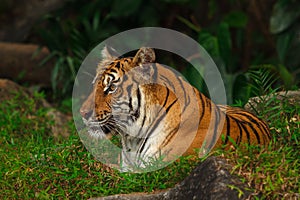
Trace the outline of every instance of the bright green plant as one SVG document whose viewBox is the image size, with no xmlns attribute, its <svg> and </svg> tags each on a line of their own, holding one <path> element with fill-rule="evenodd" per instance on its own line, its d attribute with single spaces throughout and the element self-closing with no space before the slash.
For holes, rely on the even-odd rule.
<svg viewBox="0 0 300 200">
<path fill-rule="evenodd" d="M 96 43 L 101 37 L 101 25 L 99 13 L 96 13 L 91 20 L 86 18 L 82 19 L 77 27 L 72 21 L 64 21 L 60 19 L 53 17 L 48 17 L 48 22 L 54 31 L 50 31 L 43 29 L 39 30 L 40 34 L 50 51 L 50 55 L 44 59 L 41 65 L 51 59 L 55 59 L 55 64 L 52 72 L 51 77 L 52 88 L 56 97 L 60 97 L 63 95 L 69 94 L 71 90 L 78 70 L 84 58 L 93 45 L 96 45 Z M 78 27 L 82 28 L 84 31 L 78 30 Z"/>
<path fill-rule="evenodd" d="M 40 137 L 44 137 L 50 133 L 50 127 L 52 123 L 50 119 L 46 115 L 46 109 L 37 107 L 38 103 L 43 96 L 37 93 L 34 94 L 34 97 L 30 97 L 20 93 L 15 93 L 15 97 L 10 100 L 4 100 L 0 105 L 0 129 L 2 136 L 2 142 L 10 142 L 14 143 L 14 137 L 21 138 L 27 137 L 29 133 L 30 134 L 35 134 Z M 46 121 L 49 123 L 42 123 Z"/>
<path fill-rule="evenodd" d="M 168 0 L 160 1 L 158 5 L 156 1 L 126 0 L 121 2 L 116 0 L 104 1 L 99 0 L 88 2 L 81 0 L 75 0 L 67 3 L 64 8 L 46 17 L 46 29 L 41 27 L 39 31 L 44 43 L 51 51 L 49 58 L 55 58 L 55 66 L 52 73 L 52 86 L 56 95 L 62 97 L 70 94 L 76 73 L 83 59 L 99 42 L 119 32 L 133 28 L 147 26 L 159 26 L 178 30 L 187 34 L 197 40 L 208 52 L 213 58 L 219 68 L 225 84 L 229 105 L 240 99 L 244 104 L 251 95 L 251 90 L 247 87 L 248 77 L 244 75 L 251 66 L 269 65 L 279 78 L 278 82 L 289 88 L 297 83 L 299 78 L 299 64 L 297 54 L 299 45 L 297 23 L 298 16 L 297 12 L 298 1 L 288 0 L 278 0 L 274 6 L 274 10 L 271 19 L 271 32 L 276 36 L 274 42 L 271 38 L 272 53 L 275 45 L 277 49 L 278 55 L 269 55 L 260 48 L 268 46 L 262 33 L 248 27 L 253 19 L 250 12 L 243 8 L 250 4 L 243 1 L 226 1 L 227 9 L 222 8 L 223 1 L 210 0 L 206 2 L 191 0 Z M 171 61 L 168 65 L 181 69 L 191 83 L 202 91 L 204 84 L 200 77 L 187 67 L 183 67 L 176 61 Z M 207 9 L 202 13 L 198 12 L 207 6 Z M 252 48 L 249 48 L 249 40 Z M 244 61 L 245 57 L 249 60 Z"/>
<path fill-rule="evenodd" d="M 46 21 L 46 29 L 43 27 L 37 28 L 39 35 L 42 39 L 43 43 L 50 49 L 50 55 L 42 61 L 41 65 L 53 58 L 56 61 L 51 76 L 52 89 L 53 89 L 55 97 L 60 98 L 67 95 L 70 95 L 73 85 L 75 79 L 76 73 L 85 57 L 92 49 L 106 38 L 123 30 L 122 26 L 133 22 L 119 23 L 115 23 L 116 19 L 122 18 L 125 20 L 130 18 L 141 6 L 141 1 L 116 1 L 114 2 L 94 1 L 87 3 L 81 0 L 76 0 L 67 4 L 64 10 L 60 10 L 53 14 L 45 16 L 44 21 Z M 137 16 L 132 18 L 140 20 Z M 111 10 L 111 12 L 107 14 L 107 10 Z M 149 14 L 153 13 L 153 11 L 149 10 Z M 72 16 L 76 13 L 75 17 Z"/>
<path fill-rule="evenodd" d="M 220 19 L 218 23 L 213 24 L 213 26 L 205 28 L 201 28 L 195 25 L 182 17 L 178 16 L 178 19 L 186 25 L 197 33 L 198 41 L 204 48 L 213 58 L 218 67 L 223 79 L 225 85 L 227 97 L 227 102 L 230 104 L 234 103 L 238 99 L 242 100 L 244 104 L 250 96 L 250 91 L 247 87 L 247 77 L 244 75 L 245 71 L 244 67 L 239 66 L 239 59 L 240 55 L 233 51 L 233 41 L 236 46 L 235 48 L 241 49 L 243 44 L 243 36 L 246 25 L 247 25 L 248 17 L 244 12 L 240 11 L 233 11 L 224 15 L 222 19 Z M 217 6 L 215 1 L 210 1 L 210 14 L 216 12 Z M 235 33 L 240 36 L 233 39 L 233 28 Z M 198 80 L 190 80 L 194 82 Z"/>
<path fill-rule="evenodd" d="M 254 188 L 256 194 L 260 194 L 260 199 L 282 199 L 280 198 L 296 199 L 299 193 L 299 175 L 300 162 L 299 158 L 300 124 L 300 107 L 299 102 L 291 103 L 288 98 L 278 99 L 277 92 L 280 88 L 272 89 L 276 80 L 275 76 L 270 72 L 270 68 L 264 68 L 252 70 L 247 74 L 251 82 L 251 91 L 257 96 L 252 105 L 253 110 L 268 123 L 272 137 L 270 145 L 264 148 L 246 145 L 246 148 L 239 148 L 234 150 L 215 152 L 218 155 L 224 156 L 230 162 L 234 165 L 233 169 L 233 173 L 238 174 L 242 179 L 246 183 Z"/>
</svg>

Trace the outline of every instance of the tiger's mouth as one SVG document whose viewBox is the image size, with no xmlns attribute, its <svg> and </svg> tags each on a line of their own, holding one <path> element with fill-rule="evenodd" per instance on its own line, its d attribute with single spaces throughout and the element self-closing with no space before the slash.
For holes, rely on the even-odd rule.
<svg viewBox="0 0 300 200">
<path fill-rule="evenodd" d="M 108 126 L 106 125 L 94 125 L 92 126 L 88 126 L 89 130 L 95 132 L 99 132 L 97 131 L 102 130 L 103 133 L 105 134 L 109 134 L 111 132 Z"/>
<path fill-rule="evenodd" d="M 121 134 L 122 135 L 127 132 L 126 129 L 127 125 L 133 122 L 132 115 L 131 115 L 126 112 L 116 112 L 118 113 L 109 114 L 105 116 L 105 118 L 99 120 L 94 117 L 91 116 L 91 117 L 87 119 L 83 118 L 82 119 L 88 130 L 90 134 L 95 136 L 100 135 L 105 136 L 109 139 L 111 135 Z"/>
<path fill-rule="evenodd" d="M 106 135 L 110 133 L 112 128 L 110 124 L 107 122 L 109 122 L 111 117 L 108 117 L 104 119 L 100 121 L 99 121 L 95 119 L 91 119 L 87 120 L 83 119 L 85 125 L 88 127 L 89 131 L 93 132 L 97 132 L 101 131 Z"/>
</svg>

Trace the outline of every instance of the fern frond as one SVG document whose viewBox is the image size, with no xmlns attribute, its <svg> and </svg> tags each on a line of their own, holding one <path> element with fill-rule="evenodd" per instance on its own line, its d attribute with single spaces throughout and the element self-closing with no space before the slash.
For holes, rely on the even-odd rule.
<svg viewBox="0 0 300 200">
<path fill-rule="evenodd" d="M 248 75 L 252 83 L 250 83 L 250 86 L 255 96 L 260 96 L 269 94 L 272 90 L 272 85 L 279 79 L 275 75 L 271 73 L 269 69 L 265 68 L 261 68 L 257 70 L 252 70 L 248 72 Z"/>
</svg>

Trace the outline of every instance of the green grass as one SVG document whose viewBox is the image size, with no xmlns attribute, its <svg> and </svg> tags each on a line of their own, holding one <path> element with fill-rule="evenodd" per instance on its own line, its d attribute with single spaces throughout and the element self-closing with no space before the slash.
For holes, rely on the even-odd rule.
<svg viewBox="0 0 300 200">
<path fill-rule="evenodd" d="M 103 196 L 121 193 L 142 192 L 150 192 L 171 187 L 185 178 L 197 164 L 194 159 L 184 158 L 163 169 L 152 172 L 139 174 L 121 173 L 98 162 L 83 146 L 71 121 L 69 128 L 71 135 L 69 139 L 57 141 L 50 134 L 51 119 L 47 118 L 45 109 L 35 107 L 35 101 L 40 97 L 30 98 L 22 98 L 17 95 L 14 99 L 0 103 L 0 161 L 0 199 L 85 199 L 90 197 Z M 243 181 L 255 188 L 255 192 L 260 194 L 267 199 L 296 197 L 296 193 L 300 193 L 299 177 L 300 161 L 299 148 L 300 130 L 299 107 L 284 103 L 278 118 L 274 118 L 270 124 L 271 130 L 274 137 L 271 145 L 266 149 L 251 147 L 225 152 L 221 150 L 216 151 L 212 154 L 223 157 L 234 165 L 233 172 L 239 175 Z"/>
<path fill-rule="evenodd" d="M 266 148 L 261 148 L 253 146 L 249 146 L 245 148 L 241 148 L 237 150 L 230 150 L 225 152 L 221 150 L 214 152 L 214 154 L 225 158 L 234 166 L 232 173 L 238 174 L 243 181 L 255 189 L 255 193 L 262 195 L 263 199 L 300 199 L 300 115 L 300 106 L 291 104 L 287 99 L 282 100 L 278 100 L 274 97 L 264 100 L 259 104 L 263 108 L 259 111 L 268 123 L 273 137 L 270 145 Z M 263 106 L 269 103 L 269 107 Z"/>
<path fill-rule="evenodd" d="M 189 159 L 184 158 L 168 167 L 160 170 L 149 173 L 136 174 L 126 173 L 121 173 L 117 170 L 111 169 L 97 161 L 93 157 L 85 148 L 82 144 L 75 130 L 74 125 L 70 123 L 70 128 L 71 135 L 68 140 L 62 140 L 59 142 L 49 135 L 50 130 L 51 120 L 46 117 L 46 113 L 44 109 L 38 109 L 34 108 L 34 102 L 33 98 L 23 99 L 16 97 L 15 99 L 1 103 L 0 107 L 3 112 L 0 113 L 0 145 L 1 143 L 0 156 L 1 161 L 0 168 L 0 199 L 85 199 L 91 197 L 102 196 L 120 193 L 126 193 L 143 191 L 150 192 L 171 187 L 184 178 L 192 169 L 196 163 L 192 163 Z"/>
</svg>

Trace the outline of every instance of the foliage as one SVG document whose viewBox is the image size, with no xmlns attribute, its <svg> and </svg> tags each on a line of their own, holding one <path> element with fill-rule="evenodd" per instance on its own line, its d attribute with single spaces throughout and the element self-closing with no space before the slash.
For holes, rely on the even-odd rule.
<svg viewBox="0 0 300 200">
<path fill-rule="evenodd" d="M 270 65 L 278 78 L 278 82 L 283 83 L 287 89 L 298 82 L 299 68 L 299 60 L 297 55 L 299 40 L 297 21 L 298 15 L 295 10 L 299 3 L 292 0 L 278 0 L 274 5 L 274 10 L 271 17 L 265 16 L 263 11 L 253 9 L 264 6 L 269 7 L 268 2 L 256 2 L 258 5 L 251 6 L 254 2 L 235 1 L 220 1 L 212 0 L 206 1 L 184 0 L 163 0 L 158 3 L 153 0 L 147 1 L 135 0 L 131 1 L 127 0 L 121 2 L 116 0 L 110 1 L 104 1 L 96 0 L 88 2 L 81 0 L 72 0 L 62 9 L 45 17 L 43 25 L 37 27 L 43 42 L 51 51 L 50 57 L 55 57 L 56 63 L 52 73 L 52 85 L 56 96 L 61 97 L 70 94 L 75 75 L 83 59 L 91 49 L 106 38 L 124 30 L 144 26 L 159 26 L 174 29 L 185 33 L 197 40 L 208 52 L 214 59 L 222 75 L 227 91 L 228 103 L 234 103 L 239 98 L 244 104 L 252 93 L 247 86 L 248 77 L 244 74 L 252 66 Z M 253 12 L 271 21 L 271 32 L 267 30 L 261 32 L 252 15 Z M 187 78 L 201 90 L 203 84 L 199 83 L 200 79 L 199 75 L 195 76 L 193 71 L 187 71 Z M 271 37 L 271 33 L 276 34 L 275 41 Z M 282 17 L 287 11 L 289 15 Z M 275 46 L 277 50 L 277 54 L 273 50 Z M 177 63 L 176 67 L 182 69 Z M 263 25 L 268 28 L 268 23 Z"/>
<path fill-rule="evenodd" d="M 243 10 L 232 10 L 227 13 L 222 13 L 218 20 L 210 26 L 201 28 L 193 24 L 189 21 L 181 17 L 178 19 L 196 32 L 197 32 L 199 42 L 208 52 L 213 58 L 219 68 L 223 78 L 226 90 L 228 103 L 231 104 L 237 100 L 241 100 L 243 104 L 247 102 L 248 98 L 254 94 L 248 86 L 249 77 L 244 74 L 251 68 L 268 68 L 274 72 L 274 77 L 278 83 L 283 83 L 286 89 L 289 89 L 295 84 L 298 72 L 299 64 L 296 63 L 300 60 L 293 54 L 292 59 L 285 62 L 285 54 L 296 52 L 294 51 L 288 51 L 292 49 L 291 37 L 297 37 L 294 30 L 282 37 L 278 37 L 276 42 L 277 44 L 278 57 L 272 58 L 266 57 L 263 52 L 258 51 L 251 55 L 253 61 L 247 64 L 250 66 L 244 66 L 248 63 L 243 63 L 243 59 L 246 50 L 244 46 L 248 39 L 252 41 L 257 49 L 262 43 L 260 39 L 254 40 L 251 38 L 247 38 L 247 33 L 246 31 L 249 25 L 249 14 Z M 288 10 L 290 15 L 287 20 L 290 24 L 298 18 L 298 10 L 293 8 L 293 5 L 299 7 L 298 2 L 293 2 L 294 4 L 290 5 L 286 2 L 279 1 L 274 5 L 275 9 L 274 15 L 276 15 L 276 10 L 280 10 L 281 15 Z M 272 26 L 274 29 L 278 25 L 277 21 L 281 20 L 281 25 L 285 24 L 279 16 L 272 16 L 271 21 Z M 210 1 L 212 5 L 210 9 L 209 13 L 214 13 L 218 9 L 220 9 L 215 1 Z M 283 6 L 281 11 L 279 6 Z M 237 3 L 233 1 L 232 5 Z M 274 30 L 272 33 L 276 33 Z"/>
<path fill-rule="evenodd" d="M 281 76 L 281 77 L 285 79 L 285 86 L 290 88 L 293 83 L 295 79 L 299 79 L 300 75 L 299 66 L 300 68 L 300 61 L 297 55 L 300 49 L 300 39 L 299 41 L 300 33 L 300 26 L 299 20 L 300 16 L 299 12 L 300 6 L 300 2 L 293 0 L 278 0 L 274 6 L 272 15 L 270 19 L 270 32 L 276 36 L 276 48 L 280 65 L 279 64 L 280 68 L 278 70 Z"/>
<path fill-rule="evenodd" d="M 271 144 L 266 148 L 260 148 L 253 146 L 247 146 L 244 148 L 240 148 L 237 150 L 230 150 L 225 152 L 222 150 L 214 153 L 225 158 L 234 165 L 232 172 L 242 177 L 243 181 L 255 189 L 255 193 L 261 196 L 261 199 L 298 199 L 300 190 L 299 170 L 300 166 L 300 151 L 299 147 L 300 137 L 300 105 L 291 105 L 287 100 L 279 101 L 272 91 L 271 94 L 267 94 L 268 98 L 262 99 L 262 101 L 258 102 L 258 107 L 262 108 L 259 113 L 263 118 L 267 118 L 268 120 L 272 136 Z M 269 116 L 271 112 L 273 115 Z"/>
<path fill-rule="evenodd" d="M 272 137 L 271 144 L 266 148 L 260 148 L 253 146 L 248 146 L 234 150 L 224 152 L 223 150 L 215 153 L 225 158 L 234 165 L 233 172 L 241 176 L 243 181 L 255 189 L 255 193 L 261 195 L 263 199 L 290 199 L 299 197 L 299 174 L 300 162 L 299 158 L 300 126 L 300 107 L 299 102 L 290 103 L 288 99 L 279 100 L 276 93 L 279 89 L 270 89 L 276 80 L 268 67 L 250 71 L 248 75 L 252 83 L 250 84 L 251 90 L 257 98 L 253 103 L 252 107 L 256 114 L 260 116 L 268 122 Z"/>
<path fill-rule="evenodd" d="M 46 27 L 36 27 L 37 31 L 42 39 L 42 41 L 49 49 L 51 53 L 50 53 L 49 57 L 45 58 L 41 65 L 53 58 L 55 58 L 55 63 L 51 78 L 52 86 L 55 96 L 59 98 L 70 93 L 75 79 L 76 73 L 80 66 L 83 60 L 90 50 L 107 37 L 117 33 L 123 29 L 126 30 L 113 21 L 119 18 L 123 18 L 130 20 L 129 16 L 136 12 L 140 7 L 141 1 L 123 1 L 120 3 L 116 1 L 111 3 L 100 1 L 93 1 L 87 4 L 85 1 L 78 0 L 67 3 L 66 8 L 48 16 L 45 16 L 44 21 L 46 21 Z M 109 13 L 106 13 L 107 10 L 113 10 Z M 126 24 L 130 24 L 129 20 Z"/>
<path fill-rule="evenodd" d="M 39 29 L 40 36 L 43 38 L 45 43 L 51 52 L 49 56 L 42 61 L 41 66 L 50 59 L 55 58 L 55 64 L 52 72 L 51 79 L 52 86 L 55 97 L 60 98 L 70 92 L 72 88 L 76 75 L 78 69 L 85 56 L 88 52 L 92 46 L 96 45 L 99 38 L 102 39 L 106 36 L 103 32 L 99 31 L 102 29 L 101 24 L 99 13 L 97 13 L 93 16 L 83 16 L 85 17 L 77 16 L 81 19 L 78 22 L 70 20 L 63 20 L 59 17 L 51 16 L 46 16 L 49 28 L 50 26 L 53 31 L 49 31 L 45 29 Z M 84 30 L 78 30 L 78 26 L 82 28 Z"/>
</svg>

